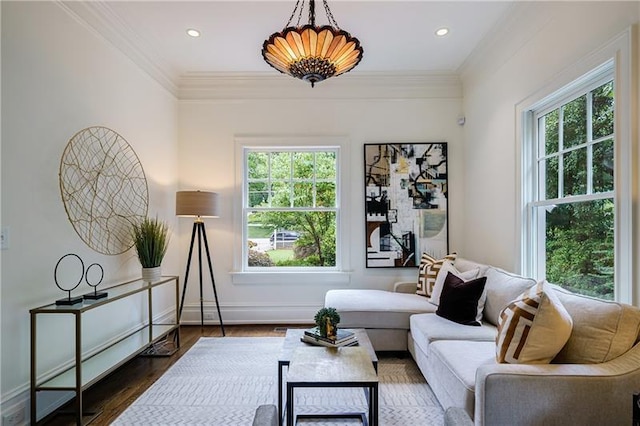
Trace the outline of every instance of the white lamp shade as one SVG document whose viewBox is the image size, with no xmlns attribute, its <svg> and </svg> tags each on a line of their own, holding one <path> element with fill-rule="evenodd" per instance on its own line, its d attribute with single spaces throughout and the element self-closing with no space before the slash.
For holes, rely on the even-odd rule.
<svg viewBox="0 0 640 426">
<path fill-rule="evenodd" d="M 219 217 L 218 206 L 218 194 L 213 192 L 199 191 L 178 191 L 176 194 L 176 215 L 179 216 L 215 217 Z"/>
</svg>

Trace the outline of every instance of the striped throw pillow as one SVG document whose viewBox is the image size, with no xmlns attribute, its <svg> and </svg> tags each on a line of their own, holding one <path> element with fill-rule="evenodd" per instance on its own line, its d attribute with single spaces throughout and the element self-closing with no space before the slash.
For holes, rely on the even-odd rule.
<svg viewBox="0 0 640 426">
<path fill-rule="evenodd" d="M 508 305 L 500 314 L 496 342 L 496 358 L 499 363 L 522 364 L 526 363 L 537 364 L 549 363 L 560 351 L 569 339 L 573 324 L 572 319 L 568 313 L 546 281 L 542 281 L 526 291 Z"/>
<path fill-rule="evenodd" d="M 426 253 L 423 253 L 419 267 L 417 289 L 416 294 L 427 297 L 431 296 L 436 279 L 444 261 L 454 262 L 457 256 L 457 253 L 448 254 L 442 259 L 437 259 Z"/>
</svg>

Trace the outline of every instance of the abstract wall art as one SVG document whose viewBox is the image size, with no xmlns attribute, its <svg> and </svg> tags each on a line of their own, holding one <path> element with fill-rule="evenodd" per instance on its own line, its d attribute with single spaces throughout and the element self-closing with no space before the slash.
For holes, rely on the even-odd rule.
<svg viewBox="0 0 640 426">
<path fill-rule="evenodd" d="M 134 245 L 131 229 L 132 225 L 147 216 L 149 197 L 147 181 L 140 161 L 134 150 L 121 135 L 110 129 L 100 126 L 93 126 L 77 132 L 67 143 L 61 159 L 59 173 L 59 182 L 62 199 L 68 218 L 79 237 L 93 250 L 106 255 L 115 255 L 124 253 Z"/>
<path fill-rule="evenodd" d="M 366 239 L 366 267 L 373 268 L 414 267 L 420 263 L 421 253 L 427 253 L 436 258 L 441 258 L 448 253 L 448 220 L 447 145 L 446 141 L 436 143 L 389 143 L 364 145 L 364 172 Z"/>
</svg>

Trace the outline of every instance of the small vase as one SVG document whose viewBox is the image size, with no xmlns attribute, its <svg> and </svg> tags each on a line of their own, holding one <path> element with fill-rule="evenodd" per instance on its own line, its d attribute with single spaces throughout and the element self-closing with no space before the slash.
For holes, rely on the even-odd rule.
<svg viewBox="0 0 640 426">
<path fill-rule="evenodd" d="M 147 282 L 153 282 L 158 280 L 161 276 L 161 268 L 159 265 L 158 267 L 144 268 L 143 266 L 142 271 L 142 279 Z"/>
</svg>

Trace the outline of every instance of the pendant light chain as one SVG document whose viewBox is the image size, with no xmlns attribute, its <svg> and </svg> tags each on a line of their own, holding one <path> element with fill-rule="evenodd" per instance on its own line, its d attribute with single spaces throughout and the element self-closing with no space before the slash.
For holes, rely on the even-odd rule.
<svg viewBox="0 0 640 426">
<path fill-rule="evenodd" d="M 315 0 L 310 0 L 309 15 L 309 23 L 310 25 L 315 26 Z"/>
<path fill-rule="evenodd" d="M 298 15 L 296 26 L 299 27 L 300 25 L 302 13 L 305 6 L 306 0 L 297 0 L 297 1 L 290 17 L 285 26 L 285 28 L 289 28 L 297 11 Z M 340 28 L 329 7 L 327 0 L 323 0 L 323 4 L 325 11 L 329 24 L 333 26 L 337 29 L 341 29 Z M 315 11 L 315 0 L 310 0 L 309 7 L 309 14 L 308 23 L 315 27 L 316 16 Z"/>
<path fill-rule="evenodd" d="M 335 27 L 335 28 L 340 29 L 340 28 L 331 11 L 328 5 L 327 0 L 323 0 L 323 3 L 325 10 L 329 23 Z"/>
<path fill-rule="evenodd" d="M 298 19 L 296 25 L 298 28 L 300 25 L 302 13 L 304 9 L 305 5 L 305 0 L 302 0 L 302 4 L 301 4 L 298 16 Z"/>
<path fill-rule="evenodd" d="M 299 10 L 298 20 L 296 26 L 299 26 L 300 21 L 302 13 L 302 11 L 304 8 L 304 0 L 302 1 L 302 5 L 300 5 L 300 0 L 297 0 L 297 1 L 291 15 L 284 28 L 286 28 L 285 29 L 289 27 L 297 11 Z"/>
</svg>

